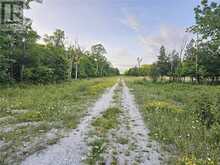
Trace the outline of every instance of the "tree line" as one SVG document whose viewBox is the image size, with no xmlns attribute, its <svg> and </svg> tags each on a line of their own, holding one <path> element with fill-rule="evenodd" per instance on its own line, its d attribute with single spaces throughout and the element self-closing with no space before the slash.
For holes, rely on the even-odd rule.
<svg viewBox="0 0 220 165">
<path fill-rule="evenodd" d="M 65 34 L 63 30 L 58 29 L 51 35 L 45 35 L 44 39 L 44 44 L 39 44 L 38 41 L 40 37 L 37 32 L 32 29 L 31 26 L 27 26 L 24 32 L 22 33 L 13 32 L 13 30 L 9 31 L 0 31 L 0 83 L 23 82 L 40 83 L 57 82 L 66 80 L 74 78 L 76 79 L 81 78 L 98 77 L 118 75 L 120 71 L 116 68 L 114 68 L 104 55 L 107 53 L 103 45 L 101 44 L 97 44 L 92 46 L 90 51 L 82 49 L 76 41 L 74 44 L 65 45 L 66 41 Z"/>
<path fill-rule="evenodd" d="M 170 81 L 186 81 L 188 77 L 193 82 L 201 83 L 206 82 L 214 83 L 219 82 L 220 72 L 220 8 L 220 4 L 215 2 L 211 2 L 211 3 L 206 0 L 202 0 L 200 5 L 195 8 L 195 14 L 196 24 L 193 26 L 187 29 L 187 31 L 194 33 L 196 37 L 186 44 L 184 44 L 182 49 L 179 52 L 175 50 L 171 52 L 166 51 L 165 46 L 161 46 L 157 61 L 145 69 L 144 66 L 131 68 L 126 72 L 126 75 L 143 76 L 150 76 L 155 82 L 159 79 L 163 79 L 168 76 Z"/>
</svg>

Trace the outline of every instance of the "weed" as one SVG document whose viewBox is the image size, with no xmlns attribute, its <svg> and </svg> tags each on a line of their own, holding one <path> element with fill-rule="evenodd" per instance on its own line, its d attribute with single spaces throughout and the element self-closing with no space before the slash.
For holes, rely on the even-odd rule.
<svg viewBox="0 0 220 165">
<path fill-rule="evenodd" d="M 96 137 L 93 141 L 89 143 L 89 146 L 91 146 L 91 150 L 87 156 L 86 163 L 90 165 L 96 164 L 96 162 L 98 162 L 102 160 L 102 158 L 101 154 L 104 153 L 105 149 L 106 146 L 108 142 L 106 137 L 108 132 L 112 129 L 116 128 L 117 127 L 119 123 L 118 118 L 118 114 L 120 113 L 120 109 L 118 108 L 112 107 L 114 108 L 108 108 L 103 115 L 95 120 L 92 124 L 92 125 L 95 129 L 95 131 L 89 136 L 96 136 Z"/>
<path fill-rule="evenodd" d="M 197 165 L 218 164 L 220 161 L 219 157 L 220 153 L 219 133 L 220 127 L 219 117 L 220 113 L 219 104 L 220 86 L 214 86 L 196 85 L 172 83 L 155 83 L 139 80 L 135 80 L 135 81 L 127 79 L 130 88 L 132 88 L 144 118 L 151 131 L 151 137 L 161 142 L 167 150 L 171 151 L 171 155 L 175 155 L 170 164 Z"/>
</svg>

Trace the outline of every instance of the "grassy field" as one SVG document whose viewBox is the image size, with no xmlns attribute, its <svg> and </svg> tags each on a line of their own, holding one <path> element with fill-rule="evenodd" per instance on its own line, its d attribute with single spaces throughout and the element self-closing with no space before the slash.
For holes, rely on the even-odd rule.
<svg viewBox="0 0 220 165">
<path fill-rule="evenodd" d="M 170 152 L 170 164 L 189 165 L 214 165 L 220 163 L 220 90 L 220 86 L 211 86 L 170 83 L 157 83 L 129 78 L 127 78 L 128 86 L 132 88 L 146 123 L 150 129 L 152 138 L 160 141 L 166 151 Z"/>
<path fill-rule="evenodd" d="M 112 86 L 116 82 L 116 78 L 105 78 L 99 79 L 83 80 L 68 82 L 62 84 L 44 85 L 23 85 L 12 87 L 0 87 L 0 164 L 10 164 L 10 161 L 19 161 L 26 156 L 42 148 L 46 145 L 56 143 L 57 140 L 63 136 L 63 132 L 76 127 L 78 123 L 85 113 L 89 105 L 107 88 Z"/>
</svg>

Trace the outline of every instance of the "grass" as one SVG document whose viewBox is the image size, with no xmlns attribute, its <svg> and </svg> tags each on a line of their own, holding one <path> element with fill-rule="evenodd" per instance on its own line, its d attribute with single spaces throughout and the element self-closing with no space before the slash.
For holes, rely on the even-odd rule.
<svg viewBox="0 0 220 165">
<path fill-rule="evenodd" d="M 113 86 L 116 81 L 116 78 L 97 78 L 99 79 L 83 80 L 68 82 L 60 84 L 42 85 L 22 85 L 11 87 L 0 87 L 0 128 L 7 126 L 16 128 L 11 131 L 5 132 L 0 129 L 0 141 L 4 141 L 4 143 L 12 144 L 16 144 L 13 151 L 15 153 L 22 148 L 23 143 L 30 141 L 31 138 L 40 136 L 40 135 L 44 134 L 54 128 L 57 129 L 70 129 L 75 128 L 85 113 L 87 109 L 96 98 L 107 88 Z M 31 123 L 26 126 L 17 128 L 17 125 L 23 123 Z M 0 164 L 7 164 L 6 163 L 1 156 L 0 160 Z M 9 150 L 4 150 L 6 156 Z M 38 123 L 37 125 L 33 125 L 32 123 Z M 48 144 L 52 143 L 49 140 Z M 52 139 L 53 143 L 55 143 Z"/>
<path fill-rule="evenodd" d="M 92 124 L 96 129 L 96 131 L 101 132 L 99 133 L 105 135 L 108 131 L 109 130 L 115 128 L 118 124 L 118 120 L 117 122 L 118 113 L 121 111 L 117 108 L 113 107 L 113 108 L 106 109 L 108 110 L 102 115 L 103 116 L 95 120 Z"/>
<path fill-rule="evenodd" d="M 88 142 L 88 145 L 90 149 L 90 150 L 85 161 L 85 163 L 90 165 L 99 164 L 103 164 L 103 159 L 102 155 L 105 151 L 106 147 L 108 144 L 108 133 L 113 129 L 114 129 L 118 128 L 119 124 L 119 120 L 118 117 L 121 112 L 120 106 L 121 90 L 121 83 L 119 83 L 114 92 L 115 92 L 113 96 L 113 103 L 112 107 L 110 107 L 99 117 L 92 122 L 92 128 L 90 132 L 90 137 L 93 139 Z"/>
<path fill-rule="evenodd" d="M 172 83 L 153 83 L 148 81 L 138 80 L 127 80 L 129 87 L 133 89 L 135 96 L 147 125 L 150 129 L 152 138 L 159 141 L 164 145 L 165 149 L 171 153 L 170 161 L 169 164 L 186 165 L 216 165 L 220 163 L 219 154 L 220 156 L 220 121 L 219 119 L 220 115 L 220 86 L 214 86 L 196 85 Z"/>
<path fill-rule="evenodd" d="M 92 125 L 95 129 L 95 131 L 89 136 L 95 136 L 94 140 L 92 140 L 89 144 L 89 145 L 91 148 L 87 158 L 86 163 L 90 165 L 93 165 L 102 160 L 101 154 L 104 153 L 105 149 L 106 146 L 108 142 L 106 137 L 108 132 L 112 129 L 117 128 L 117 127 L 119 123 L 118 118 L 118 114 L 120 113 L 120 109 L 115 107 L 111 107 L 113 108 L 108 108 L 104 114 L 100 117 L 95 120 L 92 124 Z"/>
</svg>

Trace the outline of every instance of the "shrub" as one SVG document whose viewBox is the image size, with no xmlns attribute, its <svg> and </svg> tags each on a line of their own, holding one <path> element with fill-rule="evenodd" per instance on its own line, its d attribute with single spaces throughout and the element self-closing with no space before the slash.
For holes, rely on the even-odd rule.
<svg viewBox="0 0 220 165">
<path fill-rule="evenodd" d="M 29 68 L 25 69 L 24 74 L 25 80 L 29 82 L 45 83 L 54 81 L 54 73 L 53 69 L 49 68 L 45 66 L 38 66 L 40 67 L 33 68 Z"/>
<path fill-rule="evenodd" d="M 215 99 L 211 97 L 204 93 L 202 93 L 195 101 L 195 112 L 194 112 L 202 123 L 204 125 L 208 128 L 210 128 L 218 119 L 217 120 L 216 116 L 219 112 L 217 111 L 217 107 L 215 103 Z"/>
</svg>

